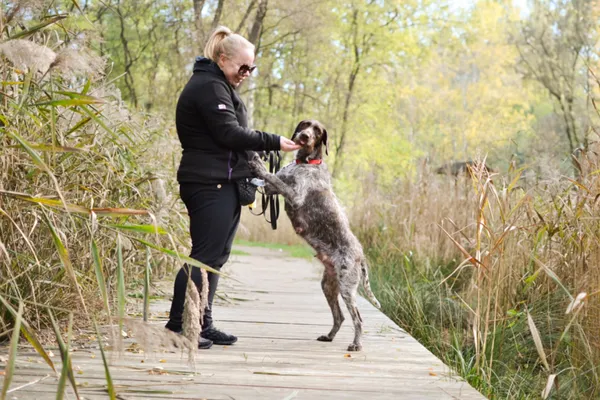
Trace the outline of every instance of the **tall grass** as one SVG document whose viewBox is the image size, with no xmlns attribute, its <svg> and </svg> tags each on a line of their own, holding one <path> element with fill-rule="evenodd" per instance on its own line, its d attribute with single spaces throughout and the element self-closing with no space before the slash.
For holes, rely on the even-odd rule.
<svg viewBox="0 0 600 400">
<path fill-rule="evenodd" d="M 372 180 L 364 181 L 363 193 L 369 193 L 352 207 L 353 224 L 368 252 L 371 262 L 372 283 L 386 313 L 490 398 L 597 398 L 600 393 L 598 370 L 600 351 L 597 335 L 600 319 L 598 293 L 600 274 L 598 179 L 598 163 L 591 151 L 580 157 L 582 165 L 577 181 L 564 175 L 525 189 L 519 186 L 522 171 L 512 170 L 506 175 L 489 177 L 480 171 L 473 179 L 441 177 L 423 171 L 415 181 L 406 181 L 384 191 L 370 185 Z"/>
<path fill-rule="evenodd" d="M 73 313 L 73 326 L 91 326 L 92 320 L 105 321 L 113 316 L 123 317 L 127 311 L 127 291 L 144 286 L 146 314 L 150 277 L 160 277 L 182 261 L 205 268 L 202 264 L 180 254 L 188 249 L 187 220 L 173 194 L 175 154 L 179 153 L 179 145 L 173 131 L 161 119 L 127 109 L 112 81 L 107 80 L 105 60 L 93 54 L 88 45 L 96 34 L 95 28 L 78 15 L 68 15 L 59 3 L 41 1 L 3 2 L 0 9 L 0 178 L 0 338 L 10 339 L 12 330 L 20 328 L 22 334 L 55 369 L 35 334 L 38 330 L 52 326 L 52 314 L 60 325 Z M 22 312 L 15 311 L 22 304 Z"/>
</svg>

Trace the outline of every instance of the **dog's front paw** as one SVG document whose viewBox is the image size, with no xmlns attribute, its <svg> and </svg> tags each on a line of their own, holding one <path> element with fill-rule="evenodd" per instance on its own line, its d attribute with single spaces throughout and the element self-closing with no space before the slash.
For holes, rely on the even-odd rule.
<svg viewBox="0 0 600 400">
<path fill-rule="evenodd" d="M 326 342 L 330 342 L 332 341 L 332 337 L 331 339 L 330 337 L 326 335 L 323 335 L 317 338 L 318 341 Z"/>
<path fill-rule="evenodd" d="M 267 173 L 267 171 L 264 165 L 258 156 L 254 157 L 248 161 L 249 167 L 253 174 L 261 178 Z"/>
<path fill-rule="evenodd" d="M 361 344 L 357 344 L 353 343 L 349 345 L 347 350 L 350 351 L 360 351 L 362 350 L 362 346 Z"/>
<path fill-rule="evenodd" d="M 248 154 L 248 158 L 249 162 L 254 161 L 260 161 L 261 158 L 264 159 L 264 151 L 249 151 Z"/>
</svg>

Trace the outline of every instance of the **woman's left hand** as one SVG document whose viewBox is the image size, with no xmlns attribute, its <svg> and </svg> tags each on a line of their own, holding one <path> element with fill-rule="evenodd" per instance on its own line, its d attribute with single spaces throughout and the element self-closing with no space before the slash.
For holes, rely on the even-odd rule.
<svg viewBox="0 0 600 400">
<path fill-rule="evenodd" d="M 280 138 L 280 147 L 281 151 L 288 152 L 294 151 L 299 149 L 302 147 L 301 146 L 290 140 L 282 136 Z"/>
</svg>

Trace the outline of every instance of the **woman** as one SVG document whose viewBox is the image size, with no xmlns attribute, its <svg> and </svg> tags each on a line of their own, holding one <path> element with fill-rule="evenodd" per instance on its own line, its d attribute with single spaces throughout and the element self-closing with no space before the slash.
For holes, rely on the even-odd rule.
<svg viewBox="0 0 600 400">
<path fill-rule="evenodd" d="M 296 151 L 299 147 L 287 138 L 247 128 L 246 107 L 235 90 L 254 70 L 254 46 L 242 36 L 232 33 L 227 27 L 219 27 L 213 32 L 204 49 L 204 56 L 196 59 L 192 76 L 180 95 L 176 110 L 176 125 L 183 152 L 177 176 L 180 187 L 180 195 L 188 210 L 192 243 L 191 257 L 217 270 L 228 260 L 241 212 L 235 181 L 250 176 L 247 151 Z M 200 291 L 202 283 L 199 268 L 184 265 L 176 276 L 169 320 L 166 327 L 174 332 L 181 332 L 185 293 L 189 275 Z M 216 274 L 208 273 L 209 288 L 208 305 L 205 311 L 199 348 L 209 348 L 212 344 L 229 345 L 237 341 L 237 337 L 218 330 L 212 323 L 212 305 L 219 278 Z"/>
</svg>

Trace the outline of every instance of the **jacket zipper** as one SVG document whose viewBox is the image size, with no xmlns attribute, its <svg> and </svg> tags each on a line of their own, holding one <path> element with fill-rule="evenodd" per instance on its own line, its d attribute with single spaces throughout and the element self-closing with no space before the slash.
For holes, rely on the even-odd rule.
<svg viewBox="0 0 600 400">
<path fill-rule="evenodd" d="M 232 151 L 229 152 L 228 167 L 228 181 L 231 181 L 232 171 L 231 165 Z"/>
</svg>

